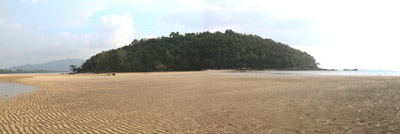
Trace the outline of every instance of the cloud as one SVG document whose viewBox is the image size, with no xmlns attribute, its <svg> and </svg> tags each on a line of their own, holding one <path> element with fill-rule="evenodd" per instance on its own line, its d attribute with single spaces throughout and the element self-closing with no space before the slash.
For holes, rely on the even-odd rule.
<svg viewBox="0 0 400 134">
<path fill-rule="evenodd" d="M 13 24 L 9 24 L 9 27 L 18 28 L 16 29 L 21 29 L 22 27 L 22 25 L 17 23 Z"/>
<path fill-rule="evenodd" d="M 133 26 L 133 20 L 130 12 L 128 12 L 123 15 L 111 14 L 113 15 L 105 16 L 101 17 L 101 21 L 103 25 L 104 29 L 105 28 L 103 32 L 109 33 L 110 34 L 106 35 L 110 37 L 108 41 L 113 45 L 119 47 L 126 45 L 128 45 L 133 39 L 135 30 Z"/>
<path fill-rule="evenodd" d="M 202 0 L 186 0 L 188 1 L 184 1 L 188 6 L 189 8 L 187 9 L 200 10 L 219 10 L 222 8 L 219 6 L 214 4 L 210 4 L 205 2 Z M 216 1 L 212 1 L 210 2 L 214 2 Z"/>
<path fill-rule="evenodd" d="M 137 0 L 101 1 L 90 0 L 86 1 L 76 1 L 21 0 L 11 1 L 0 0 L 0 55 L 0 68 L 20 64 L 44 62 L 66 58 L 87 58 L 101 51 L 116 48 L 130 43 L 134 37 L 139 38 L 167 35 L 172 31 L 187 32 L 216 31 L 223 31 L 227 29 L 232 29 L 237 32 L 250 34 L 254 34 L 288 44 L 293 47 L 306 51 L 315 57 L 323 67 L 332 68 L 340 68 L 344 67 L 355 68 L 369 67 L 374 68 L 399 68 L 399 63 L 394 63 L 400 55 L 396 51 L 400 42 L 397 38 L 400 33 L 400 19 L 397 15 L 399 11 L 397 0 L 374 1 L 366 0 L 339 0 L 331 1 L 309 0 L 178 0 L 163 1 Z M 137 17 L 133 26 L 133 17 Z"/>
<path fill-rule="evenodd" d="M 238 29 L 238 25 L 228 25 L 224 26 L 213 27 L 210 29 L 208 29 L 208 31 L 213 32 L 220 31 L 224 31 L 228 29 L 229 29 L 233 30 Z"/>
<path fill-rule="evenodd" d="M 184 31 L 184 29 L 191 29 L 192 32 L 205 31 L 213 31 L 220 30 L 224 31 L 224 28 L 238 28 L 239 24 L 238 24 L 226 15 L 224 9 L 217 5 L 210 5 L 203 3 L 199 0 L 195 0 L 197 1 L 187 3 L 189 7 L 185 8 L 178 9 L 174 11 L 170 12 L 162 17 L 158 20 L 164 25 L 166 25 L 175 29 L 172 31 Z"/>
<path fill-rule="evenodd" d="M 98 21 L 92 25 L 94 29 L 88 31 L 85 27 L 71 28 L 65 28 L 61 31 L 53 33 L 45 33 L 53 27 L 45 27 L 41 26 L 29 27 L 24 28 L 20 23 L 12 23 L 8 20 L 1 19 L 0 22 L 0 41 L 0 61 L 5 61 L 0 64 L 0 68 L 4 68 L 17 65 L 42 63 L 54 60 L 73 58 L 85 59 L 99 52 L 127 45 L 133 40 L 135 30 L 133 26 L 133 20 L 130 13 L 128 12 L 122 15 L 112 14 L 107 16 L 92 18 L 90 18 Z M 81 30 L 86 30 L 85 32 L 81 32 Z"/>
<path fill-rule="evenodd" d="M 44 26 L 36 26 L 37 30 L 43 30 L 47 27 Z"/>
<path fill-rule="evenodd" d="M 397 60 L 393 57 L 400 57 L 400 53 L 395 52 L 399 47 L 400 42 L 396 36 L 400 34 L 400 18 L 396 17 L 399 10 L 397 6 L 399 1 L 389 0 L 384 2 L 357 0 L 352 1 L 340 0 L 334 1 L 304 0 L 300 1 L 292 0 L 230 0 L 226 1 L 216 0 L 211 1 L 195 0 L 194 2 L 186 1 L 186 7 L 178 9 L 169 13 L 160 19 L 163 25 L 170 26 L 173 31 L 181 31 L 181 29 L 191 29 L 190 32 L 203 30 L 214 31 L 222 31 L 225 29 L 232 29 L 238 32 L 255 34 L 288 44 L 312 54 L 323 67 L 330 68 L 342 68 L 395 69 L 400 70 L 399 63 L 392 63 Z"/>
<path fill-rule="evenodd" d="M 53 11 L 49 11 L 41 5 L 28 5 L 31 1 L 15 1 L 15 5 L 22 6 L 27 6 L 36 10 L 30 11 L 15 9 L 10 5 L 4 5 L 0 4 L 0 10 L 9 12 L 0 12 L 0 62 L 0 68 L 4 68 L 17 65 L 42 63 L 54 60 L 74 58 L 82 59 L 86 59 L 101 51 L 112 49 L 129 44 L 133 39 L 135 30 L 133 26 L 133 20 L 129 11 L 124 14 L 111 14 L 115 11 L 100 12 L 104 9 L 101 3 L 97 4 L 81 3 L 82 4 L 71 8 L 68 2 L 61 5 L 67 5 L 58 7 Z M 45 7 L 50 5 L 59 4 L 59 2 L 51 1 L 42 1 Z M 20 14 L 12 14 L 14 10 L 21 12 Z M 71 20 L 78 20 L 73 24 Z M 52 18 L 50 19 L 39 19 L 41 18 Z"/>
<path fill-rule="evenodd" d="M 224 31 L 227 29 L 231 29 L 238 32 L 253 34 L 257 34 L 263 37 L 271 38 L 275 40 L 291 44 L 302 45 L 317 44 L 326 38 L 318 36 L 318 28 L 312 24 L 314 24 L 313 20 L 303 17 L 291 17 L 287 18 L 283 17 L 279 17 L 279 15 L 270 15 L 274 12 L 266 10 L 272 5 L 265 5 L 267 2 L 252 0 L 254 1 L 245 1 L 234 0 L 224 1 L 219 0 L 213 1 L 208 1 L 196 0 L 195 2 L 187 1 L 187 6 L 168 13 L 159 20 L 162 24 L 174 30 L 171 31 L 185 31 L 189 32 L 208 31 Z M 287 10 L 286 8 L 278 10 Z M 318 39 L 314 38 L 318 37 Z"/>
<path fill-rule="evenodd" d="M 85 44 L 92 37 L 83 35 L 76 34 L 69 32 L 64 32 L 57 35 L 44 35 L 36 30 L 32 29 L 27 29 L 15 30 L 15 28 L 7 27 L 0 27 L 0 31 L 7 33 L 0 36 L 0 61 L 2 61 L 0 68 L 4 68 L 17 65 L 29 64 L 42 63 L 54 60 L 73 58 L 77 58 L 81 59 L 84 57 L 86 58 L 104 49 L 104 47 L 98 48 L 100 47 L 94 46 L 98 44 L 93 45 Z"/>
<path fill-rule="evenodd" d="M 23 26 L 19 23 L 12 23 L 1 20 L 0 21 L 0 26 L 6 27 L 6 28 L 21 29 L 22 27 Z"/>
<path fill-rule="evenodd" d="M 69 24 L 73 26 L 84 26 L 89 21 L 90 21 L 91 18 L 95 13 L 100 11 L 104 9 L 104 7 L 100 5 L 96 5 L 98 6 L 92 6 L 88 9 L 85 8 L 86 11 L 81 11 L 84 12 L 84 13 L 80 15 L 69 21 Z"/>
<path fill-rule="evenodd" d="M 20 0 L 21 3 L 30 2 L 31 3 L 35 3 L 39 1 L 40 0 Z M 1 0 L 0 1 L 1 3 Z"/>
<path fill-rule="evenodd" d="M 304 10 L 294 7 L 290 7 L 297 11 L 292 14 L 286 13 L 281 16 L 304 18 L 314 21 L 314 25 L 317 29 L 318 35 L 326 37 L 326 41 L 322 42 L 318 45 L 296 46 L 299 48 L 306 51 L 311 54 L 321 63 L 321 67 L 332 68 L 355 68 L 378 69 L 389 69 L 400 70 L 398 62 L 392 62 L 396 60 L 394 57 L 400 57 L 400 54 L 392 50 L 399 50 L 398 44 L 400 44 L 400 42 L 396 36 L 400 34 L 399 18 L 395 16 L 399 9 L 395 6 L 398 2 L 389 0 L 384 2 L 372 1 L 344 1 L 341 0 L 332 2 L 300 1 L 305 3 L 293 4 L 305 8 Z M 315 2 L 316 6 L 307 5 L 311 2 Z"/>
<path fill-rule="evenodd" d="M 150 39 L 157 38 L 157 36 L 151 35 L 149 36 L 147 36 L 146 39 Z"/>
</svg>

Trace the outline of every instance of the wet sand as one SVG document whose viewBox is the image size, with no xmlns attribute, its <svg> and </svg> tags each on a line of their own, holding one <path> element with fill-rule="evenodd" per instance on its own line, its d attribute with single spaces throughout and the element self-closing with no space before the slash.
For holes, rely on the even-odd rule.
<svg viewBox="0 0 400 134">
<path fill-rule="evenodd" d="M 0 80 L 0 99 L 1 97 L 5 98 L 12 97 L 16 96 L 20 94 L 32 92 L 36 89 L 36 87 L 14 83 L 1 82 Z"/>
<path fill-rule="evenodd" d="M 12 98 L 0 99 L 0 133 L 122 133 L 282 133 L 400 133 L 400 77 L 377 76 L 257 76 L 224 74 L 218 71 L 205 71 L 201 72 L 145 73 L 119 73 L 115 76 L 109 76 L 105 74 L 61 75 L 43 75 L 17 76 L 0 76 L 1 80 L 37 86 L 39 89 L 34 92 L 20 95 Z"/>
</svg>

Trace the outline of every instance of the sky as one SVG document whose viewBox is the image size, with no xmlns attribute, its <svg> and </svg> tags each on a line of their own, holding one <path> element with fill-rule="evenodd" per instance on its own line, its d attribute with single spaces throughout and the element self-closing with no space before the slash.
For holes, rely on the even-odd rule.
<svg viewBox="0 0 400 134">
<path fill-rule="evenodd" d="M 342 69 L 347 68 L 400 70 L 400 42 L 399 38 L 400 32 L 399 2 L 395 0 L 294 0 L 159 0 L 70 0 L 66 1 L 58 0 L 0 0 L 0 69 L 18 65 L 43 63 L 56 60 L 67 59 L 87 59 L 99 52 L 117 48 L 129 44 L 133 39 L 152 38 L 162 36 L 167 36 L 172 32 L 187 33 L 209 31 L 213 32 L 231 29 L 238 33 L 254 34 L 280 42 L 309 53 L 315 58 L 322 68 L 331 68 Z"/>
</svg>

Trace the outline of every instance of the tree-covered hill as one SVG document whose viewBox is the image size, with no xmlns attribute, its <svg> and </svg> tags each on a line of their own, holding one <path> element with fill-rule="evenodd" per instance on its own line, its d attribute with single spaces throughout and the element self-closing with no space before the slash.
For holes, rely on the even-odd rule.
<svg viewBox="0 0 400 134">
<path fill-rule="evenodd" d="M 162 37 L 151 39 L 147 39 L 135 40 L 130 44 L 121 48 L 101 52 L 87 60 L 81 67 L 76 70 L 79 72 L 128 72 L 167 71 L 199 70 L 206 69 L 237 69 L 241 68 L 256 69 L 318 69 L 315 59 L 310 55 L 305 52 L 292 48 L 290 46 L 268 39 L 264 39 L 256 35 L 247 35 L 233 32 L 232 30 L 228 30 L 224 33 L 218 32 L 212 33 L 208 32 L 198 33 L 189 33 L 182 35 L 178 33 L 172 32 L 169 37 Z"/>
</svg>

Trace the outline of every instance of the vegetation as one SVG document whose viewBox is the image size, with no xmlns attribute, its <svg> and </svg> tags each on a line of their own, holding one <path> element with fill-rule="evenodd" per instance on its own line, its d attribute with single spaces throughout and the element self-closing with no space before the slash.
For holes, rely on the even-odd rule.
<svg viewBox="0 0 400 134">
<path fill-rule="evenodd" d="M 78 69 L 76 65 L 70 65 L 70 70 L 73 74 L 74 73 L 78 72 Z"/>
<path fill-rule="evenodd" d="M 264 39 L 256 35 L 247 35 L 233 32 L 232 30 L 226 30 L 225 33 L 218 32 L 212 33 L 208 32 L 198 33 L 189 33 L 182 35 L 177 32 L 172 32 L 169 37 L 161 37 L 150 39 L 135 40 L 130 44 L 121 48 L 101 52 L 87 60 L 80 68 L 75 68 L 79 72 L 128 72 L 167 71 L 199 70 L 206 69 L 240 69 L 244 68 L 249 69 L 318 69 L 315 59 L 310 55 L 305 52 L 292 48 L 290 46 L 268 39 Z"/>
</svg>

